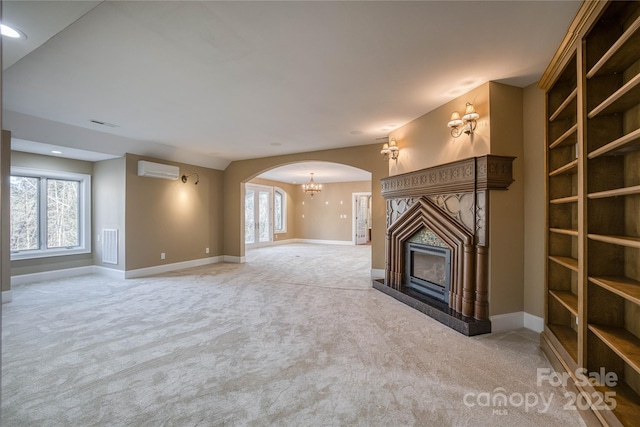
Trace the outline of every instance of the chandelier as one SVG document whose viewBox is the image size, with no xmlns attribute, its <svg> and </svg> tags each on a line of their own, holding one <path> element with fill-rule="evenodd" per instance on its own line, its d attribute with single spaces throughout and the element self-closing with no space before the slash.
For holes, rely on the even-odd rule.
<svg viewBox="0 0 640 427">
<path fill-rule="evenodd" d="M 310 194 L 311 197 L 313 197 L 315 193 L 319 193 L 322 189 L 322 185 L 320 184 L 315 183 L 313 176 L 315 174 L 311 173 L 311 177 L 309 183 L 301 185 L 304 192 Z"/>
</svg>

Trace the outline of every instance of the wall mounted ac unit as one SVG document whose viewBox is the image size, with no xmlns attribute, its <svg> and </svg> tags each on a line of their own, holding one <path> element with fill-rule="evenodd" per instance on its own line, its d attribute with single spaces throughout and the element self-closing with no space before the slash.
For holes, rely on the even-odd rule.
<svg viewBox="0 0 640 427">
<path fill-rule="evenodd" d="M 175 180 L 179 178 L 179 167 L 170 165 L 162 164 L 146 161 L 139 160 L 138 163 L 138 176 L 143 176 Z"/>
</svg>

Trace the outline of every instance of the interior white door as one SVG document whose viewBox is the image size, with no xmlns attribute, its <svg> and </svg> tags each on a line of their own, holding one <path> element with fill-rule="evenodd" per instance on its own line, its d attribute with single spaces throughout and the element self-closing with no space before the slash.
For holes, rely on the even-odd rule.
<svg viewBox="0 0 640 427">
<path fill-rule="evenodd" d="M 369 197 L 367 196 L 361 195 L 356 198 L 356 245 L 364 244 L 367 242 L 368 202 Z"/>
</svg>

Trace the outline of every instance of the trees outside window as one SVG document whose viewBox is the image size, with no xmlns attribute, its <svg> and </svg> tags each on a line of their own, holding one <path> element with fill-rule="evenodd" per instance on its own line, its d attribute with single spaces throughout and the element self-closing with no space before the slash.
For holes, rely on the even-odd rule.
<svg viewBox="0 0 640 427">
<path fill-rule="evenodd" d="M 81 174 L 41 171 L 24 168 L 13 168 L 10 180 L 10 226 L 12 259 L 22 259 L 90 252 L 90 175 Z"/>
</svg>

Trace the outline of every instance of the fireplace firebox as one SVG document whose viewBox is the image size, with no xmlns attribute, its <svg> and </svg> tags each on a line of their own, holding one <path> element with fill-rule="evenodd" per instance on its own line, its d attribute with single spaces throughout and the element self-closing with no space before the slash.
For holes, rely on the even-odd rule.
<svg viewBox="0 0 640 427">
<path fill-rule="evenodd" d="M 407 243 L 406 270 L 406 287 L 448 304 L 449 300 L 451 261 L 451 252 L 449 248 L 438 247 L 416 243 Z"/>
</svg>

